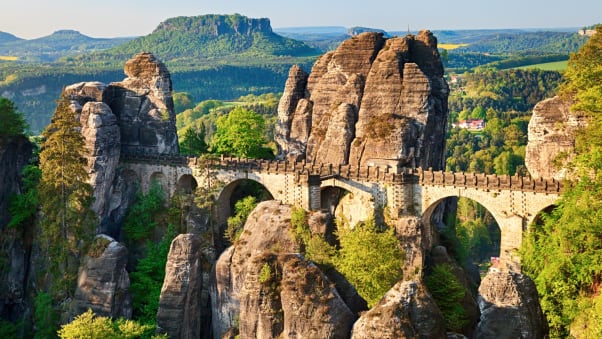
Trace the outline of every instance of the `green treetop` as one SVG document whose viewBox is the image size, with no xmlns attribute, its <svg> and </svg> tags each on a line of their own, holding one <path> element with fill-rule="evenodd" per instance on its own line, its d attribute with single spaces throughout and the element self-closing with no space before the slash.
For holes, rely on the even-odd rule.
<svg viewBox="0 0 602 339">
<path fill-rule="evenodd" d="M 266 142 L 264 135 L 265 122 L 262 116 L 250 110 L 241 107 L 237 107 L 228 114 L 223 116 L 219 117 L 216 123 L 217 130 L 212 140 L 212 146 L 217 153 L 239 157 L 254 158 L 264 158 L 270 156 L 270 150 L 263 146 Z"/>
<path fill-rule="evenodd" d="M 66 285 L 54 287 L 68 294 L 77 272 L 77 265 L 72 265 L 72 258 L 78 258 L 83 249 L 81 245 L 86 245 L 91 238 L 95 226 L 90 209 L 92 194 L 92 187 L 87 182 L 86 160 L 84 156 L 85 149 L 83 137 L 79 132 L 80 125 L 76 118 L 76 114 L 70 109 L 70 101 L 63 96 L 59 101 L 51 123 L 47 127 L 43 133 L 44 140 L 42 144 L 40 155 L 40 167 L 42 174 L 40 182 L 39 197 L 42 213 L 41 224 L 43 236 L 52 273 L 57 280 L 63 281 Z"/>
<path fill-rule="evenodd" d="M 21 114 L 17 112 L 14 103 L 8 99 L 0 97 L 0 121 L 2 122 L 0 125 L 0 140 L 15 136 L 24 134 L 27 125 Z"/>
</svg>

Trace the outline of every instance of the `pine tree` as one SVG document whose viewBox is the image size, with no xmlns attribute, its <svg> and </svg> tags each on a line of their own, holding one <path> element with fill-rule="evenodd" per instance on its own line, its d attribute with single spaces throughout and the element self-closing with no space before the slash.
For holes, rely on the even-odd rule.
<svg viewBox="0 0 602 339">
<path fill-rule="evenodd" d="M 70 109 L 70 102 L 66 97 L 62 97 L 59 101 L 52 120 L 43 133 L 44 140 L 40 154 L 40 168 L 42 172 L 39 191 L 42 215 L 41 222 L 43 243 L 45 248 L 50 266 L 50 272 L 54 277 L 53 283 L 54 291 L 61 296 L 68 296 L 77 272 L 77 259 L 91 239 L 94 228 L 94 222 L 90 208 L 92 193 L 92 187 L 87 182 L 88 176 L 85 168 L 86 160 L 84 156 L 85 148 L 83 137 L 79 132 L 81 127 L 76 119 L 76 114 Z"/>
<path fill-rule="evenodd" d="M 27 127 L 27 125 L 21 114 L 17 112 L 13 102 L 8 99 L 0 97 L 0 121 L 2 122 L 0 125 L 0 140 L 8 138 L 14 136 L 24 134 L 24 132 Z"/>
</svg>

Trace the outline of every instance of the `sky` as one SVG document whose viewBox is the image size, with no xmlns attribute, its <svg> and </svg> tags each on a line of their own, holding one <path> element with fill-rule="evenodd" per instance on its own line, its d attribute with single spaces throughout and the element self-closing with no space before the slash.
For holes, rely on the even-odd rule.
<svg viewBox="0 0 602 339">
<path fill-rule="evenodd" d="M 2 0 L 0 7 L 0 30 L 27 39 L 42 37 L 61 29 L 72 29 L 93 37 L 141 36 L 151 33 L 158 24 L 168 18 L 178 16 L 194 16 L 208 14 L 232 14 L 237 13 L 253 18 L 269 18 L 273 28 L 311 26 L 342 26 L 347 27 L 360 26 L 395 31 L 430 29 L 527 28 L 583 27 L 602 22 L 602 0 L 561 1 L 557 0 L 443 0 L 418 1 L 388 0 L 294 0 L 174 0 L 170 1 L 144 0 L 112 0 L 96 1 L 74 0 Z"/>
</svg>

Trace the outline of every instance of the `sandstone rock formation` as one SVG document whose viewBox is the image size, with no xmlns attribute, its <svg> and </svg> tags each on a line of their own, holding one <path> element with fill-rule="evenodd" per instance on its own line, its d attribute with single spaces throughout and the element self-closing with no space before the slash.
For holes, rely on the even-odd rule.
<svg viewBox="0 0 602 339">
<path fill-rule="evenodd" d="M 129 291 L 130 281 L 126 268 L 128 253 L 127 249 L 124 245 L 105 235 L 97 235 L 88 253 L 84 258 L 78 275 L 77 286 L 73 301 L 75 315 L 80 314 L 90 309 L 98 315 L 116 318 L 122 317 L 130 319 L 132 315 L 131 297 Z"/>
<path fill-rule="evenodd" d="M 586 122 L 584 117 L 579 114 L 573 113 L 570 110 L 572 103 L 557 97 L 541 101 L 534 107 L 533 112 L 528 128 L 528 143 L 526 149 L 525 163 L 529 172 L 534 177 L 553 178 L 560 180 L 567 176 L 566 168 L 564 166 L 574 153 L 576 130 L 585 127 Z M 556 158 L 564 153 L 569 157 L 562 160 Z"/>
<path fill-rule="evenodd" d="M 28 164 L 32 151 L 32 145 L 26 137 L 21 136 L 0 142 L 0 235 L 0 256 L 3 263 L 3 268 L 0 272 L 0 318 L 15 321 L 21 317 L 26 308 L 26 285 L 30 248 L 20 229 L 5 229 L 10 219 L 9 207 L 11 197 L 22 192 L 21 174 L 24 166 Z"/>
<path fill-rule="evenodd" d="M 362 315 L 353 326 L 353 333 L 351 338 L 358 339 L 403 338 L 446 338 L 445 326 L 441 312 L 422 284 L 414 281 L 401 281 L 388 291 L 380 302 L 370 310 Z"/>
<path fill-rule="evenodd" d="M 201 251 L 201 240 L 198 235 L 190 234 L 179 234 L 172 242 L 168 256 L 165 272 L 165 279 L 161 292 L 157 317 L 157 333 L 166 333 L 171 338 L 201 338 L 201 310 L 204 305 L 201 304 L 201 292 L 203 281 L 203 255 Z"/>
<path fill-rule="evenodd" d="M 267 201 L 259 204 L 251 214 L 237 243 L 223 252 L 215 266 L 215 284 L 211 292 L 213 337 L 220 337 L 240 333 L 240 337 L 281 338 L 343 338 L 348 336 L 355 317 L 326 277 L 317 267 L 304 259 L 298 253 L 299 249 L 290 229 L 291 207 L 275 201 Z"/>
<path fill-rule="evenodd" d="M 87 151 L 89 181 L 94 187 L 94 203 L 92 208 L 100 220 L 99 233 L 106 233 L 115 236 L 119 235 L 118 227 L 138 188 L 138 180 L 134 174 L 122 171 L 117 167 L 122 156 L 131 153 L 177 154 L 179 150 L 173 107 L 172 90 L 170 75 L 166 67 L 150 53 L 140 53 L 126 63 L 125 68 L 126 79 L 108 85 L 98 82 L 87 82 L 74 84 L 66 87 L 63 94 L 72 101 L 71 108 L 79 117 Z"/>
<path fill-rule="evenodd" d="M 540 307 L 536 287 L 532 280 L 523 274 L 512 272 L 489 272 L 480 285 L 478 302 L 481 312 L 481 318 L 475 333 L 475 338 L 494 338 L 498 339 L 511 338 L 544 338 L 547 334 L 547 323 Z"/>
<path fill-rule="evenodd" d="M 23 169 L 28 163 L 32 153 L 33 146 L 25 136 L 18 136 L 4 140 L 0 140 L 0 231 L 3 231 L 10 219 L 9 209 L 11 196 L 21 192 L 21 173 Z"/>
<path fill-rule="evenodd" d="M 325 54 L 315 63 L 309 76 L 296 66 L 291 69 L 279 107 L 276 137 L 280 158 L 301 159 L 322 163 L 364 165 L 382 161 L 442 169 L 447 113 L 448 86 L 443 78 L 443 68 L 438 54 L 436 38 L 428 31 L 422 31 L 416 36 L 385 39 L 382 33 L 363 33 L 343 42 L 335 51 Z"/>
</svg>

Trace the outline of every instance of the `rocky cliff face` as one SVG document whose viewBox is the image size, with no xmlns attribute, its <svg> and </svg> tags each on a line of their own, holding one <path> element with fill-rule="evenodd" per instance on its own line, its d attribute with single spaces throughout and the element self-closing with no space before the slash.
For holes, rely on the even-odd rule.
<svg viewBox="0 0 602 339">
<path fill-rule="evenodd" d="M 78 277 L 77 286 L 74 297 L 74 314 L 78 315 L 90 309 L 98 315 L 116 318 L 122 317 L 129 319 L 132 315 L 131 297 L 129 293 L 130 280 L 126 267 L 128 255 L 127 249 L 124 245 L 105 235 L 99 235 L 95 239 L 90 251 L 83 260 Z"/>
<path fill-rule="evenodd" d="M 516 272 L 490 272 L 483 280 L 479 288 L 479 296 L 478 300 L 481 313 L 481 318 L 475 333 L 475 338 L 545 338 L 548 330 L 546 320 L 540 307 L 536 288 L 532 280 L 526 276 Z"/>
<path fill-rule="evenodd" d="M 211 292 L 213 336 L 221 338 L 225 336 L 229 337 L 239 333 L 241 338 L 348 338 L 355 316 L 343 300 L 336 289 L 316 266 L 299 255 L 299 248 L 292 236 L 290 223 L 291 207 L 275 201 L 268 201 L 259 204 L 249 217 L 240 238 L 235 246 L 228 248 L 220 257 L 215 267 L 215 284 Z"/>
<path fill-rule="evenodd" d="M 9 207 L 11 196 L 21 193 L 21 174 L 23 167 L 27 165 L 32 154 L 32 145 L 26 137 L 20 136 L 8 140 L 0 141 L 0 253 L 2 269 L 0 269 L 0 319 L 18 320 L 26 310 L 26 282 L 28 274 L 29 256 L 31 245 L 21 230 L 11 229 L 5 229 L 10 219 Z"/>
<path fill-rule="evenodd" d="M 202 307 L 208 305 L 202 305 L 201 293 L 203 282 L 203 255 L 201 251 L 201 240 L 198 235 L 190 234 L 180 234 L 172 242 L 167 260 L 164 283 L 161 292 L 157 317 L 157 333 L 167 333 L 170 338 L 201 338 L 201 325 L 203 321 L 201 314 Z"/>
<path fill-rule="evenodd" d="M 438 54 L 436 38 L 428 31 L 422 31 L 416 36 L 385 39 L 381 33 L 363 33 L 344 42 L 334 51 L 324 55 L 315 63 L 309 76 L 297 67 L 291 69 L 279 107 L 276 140 L 280 148 L 279 156 L 283 158 L 299 158 L 324 163 L 362 165 L 381 160 L 395 160 L 404 165 L 414 165 L 438 169 L 442 167 L 446 124 L 448 87 L 443 77 L 443 68 Z"/>
<path fill-rule="evenodd" d="M 0 231 L 3 231 L 10 219 L 9 209 L 11 196 L 21 192 L 21 174 L 23 167 L 27 165 L 31 156 L 33 146 L 25 136 L 18 136 L 5 140 L 0 140 Z"/>
<path fill-rule="evenodd" d="M 533 112 L 528 128 L 528 143 L 526 149 L 525 163 L 529 172 L 533 177 L 554 178 L 558 180 L 565 178 L 567 174 L 565 166 L 573 153 L 575 145 L 575 134 L 577 129 L 585 127 L 586 122 L 584 117 L 577 113 L 571 113 L 570 108 L 573 102 L 565 101 L 558 97 L 554 97 L 540 102 L 534 107 Z M 563 160 L 557 159 L 563 152 L 568 156 Z"/>
<path fill-rule="evenodd" d="M 119 232 L 116 226 L 120 223 L 128 206 L 132 201 L 137 188 L 137 179 L 119 169 L 118 164 L 122 154 L 133 153 L 178 154 L 179 150 L 171 92 L 172 88 L 170 75 L 166 67 L 150 53 L 140 53 L 126 63 L 125 68 L 126 79 L 108 85 L 98 82 L 86 82 L 67 86 L 63 92 L 72 102 L 71 108 L 79 117 L 87 151 L 89 180 L 94 188 L 94 203 L 92 208 L 100 220 L 98 232 L 118 236 Z"/>
<path fill-rule="evenodd" d="M 392 289 L 388 291 L 380 302 L 370 310 L 362 315 L 354 325 L 351 338 L 356 339 L 401 338 L 447 338 L 442 314 L 432 298 L 421 283 L 413 281 L 403 281 L 397 283 Z"/>
</svg>

